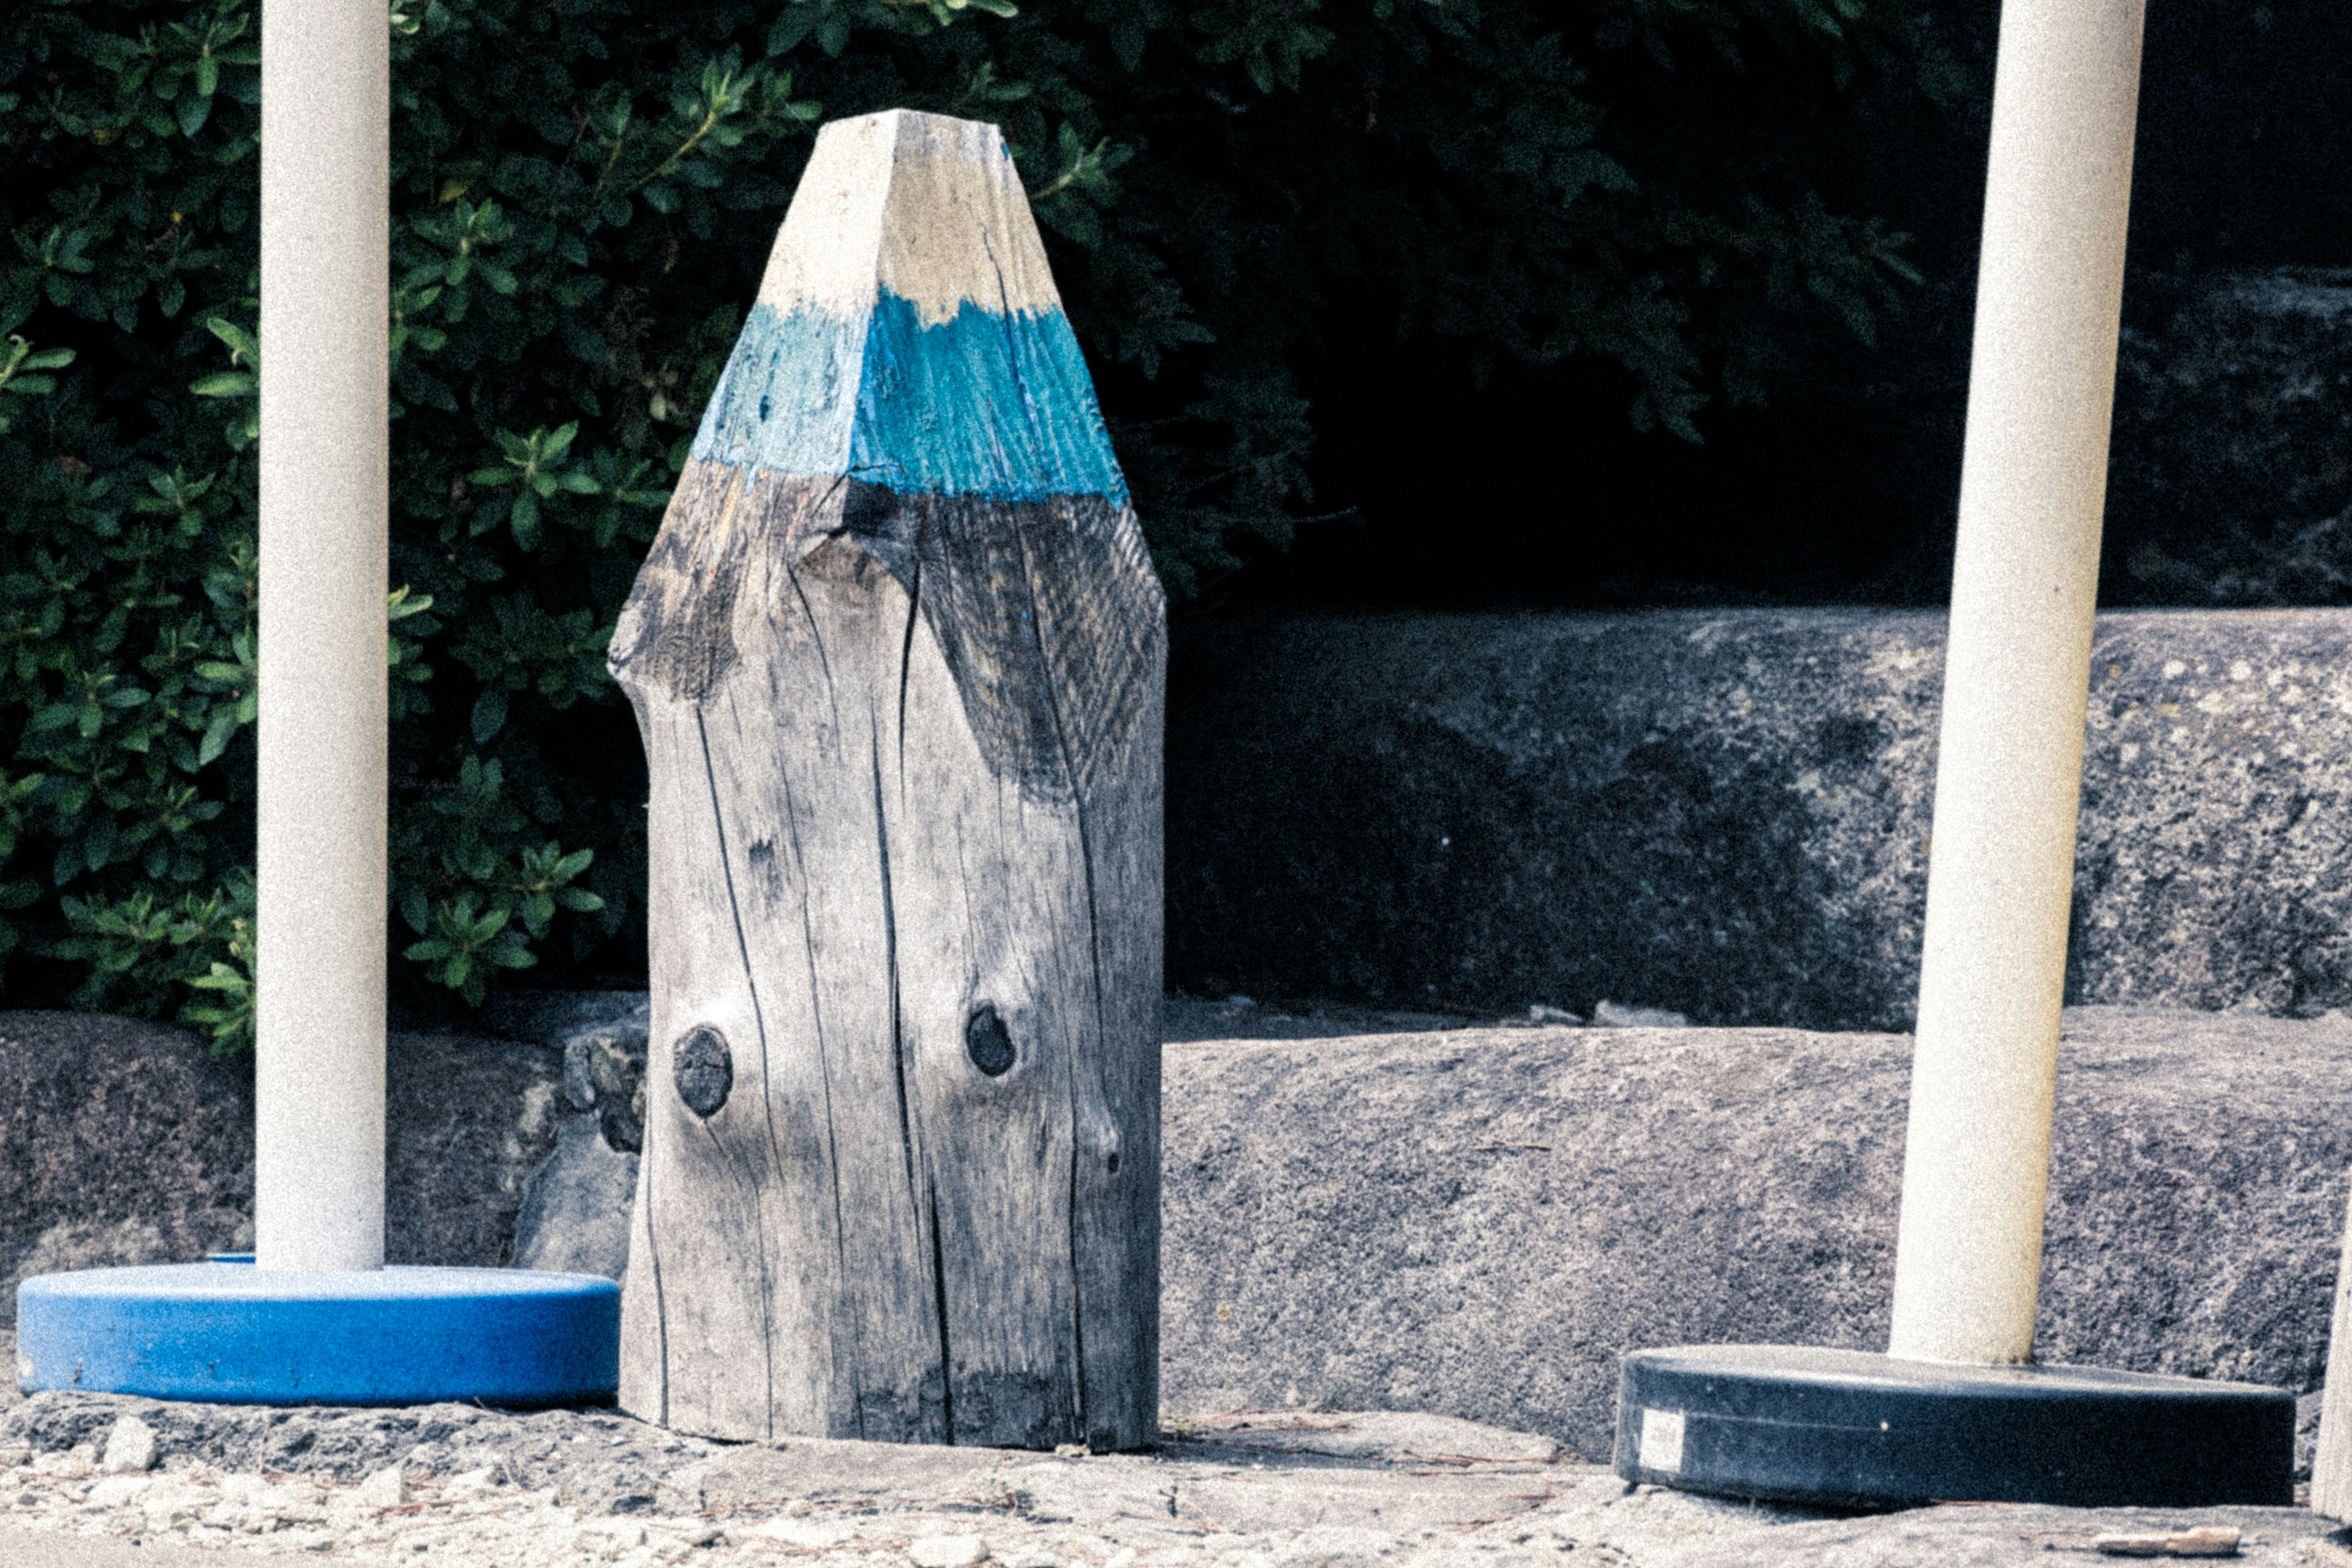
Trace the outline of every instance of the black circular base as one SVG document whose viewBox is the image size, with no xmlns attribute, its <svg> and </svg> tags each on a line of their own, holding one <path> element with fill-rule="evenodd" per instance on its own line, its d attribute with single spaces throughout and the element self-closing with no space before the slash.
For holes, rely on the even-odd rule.
<svg viewBox="0 0 2352 1568">
<path fill-rule="evenodd" d="M 1622 1364 L 1614 1467 L 1622 1478 L 1700 1492 L 1843 1507 L 1902 1506 L 1938 1500 L 1990 1500 L 2080 1506 L 2292 1505 L 2295 1397 L 2266 1386 L 2067 1366 L 1987 1367 L 1904 1360 L 1856 1351 L 1731 1344 L 1630 1352 Z"/>
</svg>

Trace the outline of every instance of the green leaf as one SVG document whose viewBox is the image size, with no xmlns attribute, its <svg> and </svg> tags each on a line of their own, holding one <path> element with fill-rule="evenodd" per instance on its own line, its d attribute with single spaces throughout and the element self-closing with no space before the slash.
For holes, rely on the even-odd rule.
<svg viewBox="0 0 2352 1568">
<path fill-rule="evenodd" d="M 493 686 L 485 689 L 478 699 L 472 713 L 471 732 L 477 744 L 487 742 L 505 725 L 509 708 L 509 692 L 504 686 Z"/>
<path fill-rule="evenodd" d="M 231 321 L 217 317 L 206 320 L 205 327 L 230 348 L 234 357 L 250 366 L 257 367 L 259 358 L 257 340 L 249 332 Z"/>
<path fill-rule="evenodd" d="M 533 488 L 526 485 L 514 499 L 510 514 L 512 531 L 518 546 L 525 550 L 530 550 L 537 542 L 540 516 L 540 497 Z"/>
<path fill-rule="evenodd" d="M 197 754 L 198 766 L 209 765 L 223 753 L 238 726 L 237 715 L 234 706 L 216 708 L 208 719 Z"/>
<path fill-rule="evenodd" d="M 788 53 L 805 38 L 815 26 L 822 13 L 816 0 L 795 0 L 782 10 L 771 26 L 766 41 L 766 53 L 772 58 Z"/>
</svg>

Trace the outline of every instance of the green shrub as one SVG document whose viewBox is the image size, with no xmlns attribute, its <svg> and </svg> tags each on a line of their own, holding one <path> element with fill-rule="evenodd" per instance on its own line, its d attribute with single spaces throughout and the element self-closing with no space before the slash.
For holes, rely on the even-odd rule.
<svg viewBox="0 0 2352 1568">
<path fill-rule="evenodd" d="M 1864 335 L 1902 275 L 1901 237 L 1794 187 L 1727 198 L 1600 142 L 1607 83 L 1663 78 L 1679 47 L 1757 52 L 1809 93 L 1863 73 L 1941 79 L 1909 14 L 1879 0 L 1375 0 L 1328 8 L 1313 0 L 396 0 L 394 30 L 393 856 L 399 971 L 411 993 L 480 998 L 494 972 L 641 938 L 642 777 L 625 710 L 602 666 L 610 629 L 736 331 L 819 119 L 901 104 L 999 121 L 1017 151 L 1163 574 L 1180 593 L 1231 565 L 1236 532 L 1282 541 L 1311 500 L 1301 461 L 1314 433 L 1292 372 L 1335 289 L 1368 289 L 1394 309 L 1376 330 L 1442 332 L 1533 363 L 1594 355 L 1629 378 L 1634 420 L 1684 432 L 1710 393 L 1756 396 L 1778 331 L 1805 310 L 1832 310 Z M 0 25 L 0 946 L 13 994 L 180 1017 L 238 1045 L 250 1023 L 255 447 L 257 36 L 250 0 L 17 0 Z"/>
</svg>

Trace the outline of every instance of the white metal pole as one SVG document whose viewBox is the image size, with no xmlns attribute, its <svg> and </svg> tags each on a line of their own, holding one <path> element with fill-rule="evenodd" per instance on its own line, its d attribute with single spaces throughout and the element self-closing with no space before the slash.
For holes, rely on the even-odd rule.
<svg viewBox="0 0 2352 1568">
<path fill-rule="evenodd" d="M 373 0 L 272 0 L 262 11 L 262 62 L 257 872 L 257 1263 L 267 1269 L 372 1269 L 383 1265 L 387 731 L 389 32 L 384 7 Z"/>
<path fill-rule="evenodd" d="M 2003 1364 L 2030 1359 L 2035 1323 L 2089 667 L 2121 298 L 2144 0 L 2004 0 L 2001 11 L 1980 272 L 1969 403 L 1890 1354 L 1950 1362 Z"/>
</svg>

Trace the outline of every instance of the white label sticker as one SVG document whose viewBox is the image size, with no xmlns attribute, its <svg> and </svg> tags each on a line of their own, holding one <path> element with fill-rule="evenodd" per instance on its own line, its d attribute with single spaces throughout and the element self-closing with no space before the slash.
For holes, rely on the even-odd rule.
<svg viewBox="0 0 2352 1568">
<path fill-rule="evenodd" d="M 1636 1462 L 1642 1468 L 1671 1474 L 1678 1473 L 1682 1466 L 1685 1426 L 1683 1412 L 1643 1408 Z"/>
</svg>

